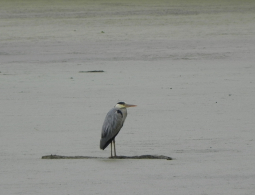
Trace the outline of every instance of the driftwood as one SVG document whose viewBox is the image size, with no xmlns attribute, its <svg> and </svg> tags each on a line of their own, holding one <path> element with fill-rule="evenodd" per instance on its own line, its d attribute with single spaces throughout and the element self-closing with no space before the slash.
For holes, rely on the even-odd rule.
<svg viewBox="0 0 255 195">
<path fill-rule="evenodd" d="M 108 157 L 100 157 L 84 156 L 68 156 L 52 155 L 45 155 L 47 156 L 42 156 L 42 159 L 159 159 L 174 160 L 170 157 L 161 155 L 149 155 L 133 156 L 124 156 Z"/>
<path fill-rule="evenodd" d="M 79 73 L 101 73 L 105 71 L 102 70 L 94 70 L 90 71 L 79 71 Z"/>
</svg>

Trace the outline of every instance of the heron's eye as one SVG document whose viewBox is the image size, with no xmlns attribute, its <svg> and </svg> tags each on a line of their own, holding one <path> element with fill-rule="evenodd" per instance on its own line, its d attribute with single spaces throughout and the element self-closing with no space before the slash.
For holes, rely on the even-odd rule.
<svg viewBox="0 0 255 195">
<path fill-rule="evenodd" d="M 125 105 L 125 102 L 118 102 L 117 104 Z"/>
</svg>

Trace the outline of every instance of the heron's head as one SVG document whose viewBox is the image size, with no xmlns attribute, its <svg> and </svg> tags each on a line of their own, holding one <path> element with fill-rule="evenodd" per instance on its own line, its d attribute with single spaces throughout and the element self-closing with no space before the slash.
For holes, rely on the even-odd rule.
<svg viewBox="0 0 255 195">
<path fill-rule="evenodd" d="M 122 108 L 133 107 L 137 107 L 135 106 L 137 105 L 127 104 L 124 102 L 118 102 L 115 107 L 118 108 Z"/>
</svg>

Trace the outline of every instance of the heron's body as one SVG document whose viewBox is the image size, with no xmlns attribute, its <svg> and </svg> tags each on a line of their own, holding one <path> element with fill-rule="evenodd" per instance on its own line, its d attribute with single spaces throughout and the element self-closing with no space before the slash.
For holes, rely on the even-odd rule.
<svg viewBox="0 0 255 195">
<path fill-rule="evenodd" d="M 127 116 L 127 112 L 126 108 L 122 108 L 122 109 L 114 107 L 107 113 L 104 123 L 103 122 L 102 133 L 100 143 L 100 148 L 104 150 L 112 141 L 117 135 L 122 127 L 124 123 Z"/>
<path fill-rule="evenodd" d="M 132 105 L 126 104 L 123 102 L 119 102 L 118 104 L 107 113 L 105 120 L 103 124 L 101 135 L 100 145 L 100 149 L 104 150 L 109 144 L 113 142 L 114 146 L 114 151 L 116 157 L 115 141 L 115 138 L 121 129 L 124 123 L 127 116 L 127 111 L 126 107 L 133 107 L 136 105 Z M 112 146 L 111 148 L 111 157 L 112 155 Z"/>
</svg>

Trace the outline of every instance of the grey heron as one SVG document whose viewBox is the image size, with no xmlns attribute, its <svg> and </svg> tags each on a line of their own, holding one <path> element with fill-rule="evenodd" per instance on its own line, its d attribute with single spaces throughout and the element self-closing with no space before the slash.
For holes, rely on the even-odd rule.
<svg viewBox="0 0 255 195">
<path fill-rule="evenodd" d="M 115 107 L 110 110 L 107 114 L 102 127 L 101 137 L 100 144 L 100 149 L 104 150 L 111 142 L 111 157 L 113 157 L 112 154 L 112 144 L 114 147 L 114 156 L 116 156 L 115 138 L 119 132 L 122 127 L 127 116 L 127 107 L 135 107 L 136 105 L 127 104 L 124 102 L 118 102 L 115 106 Z"/>
</svg>

